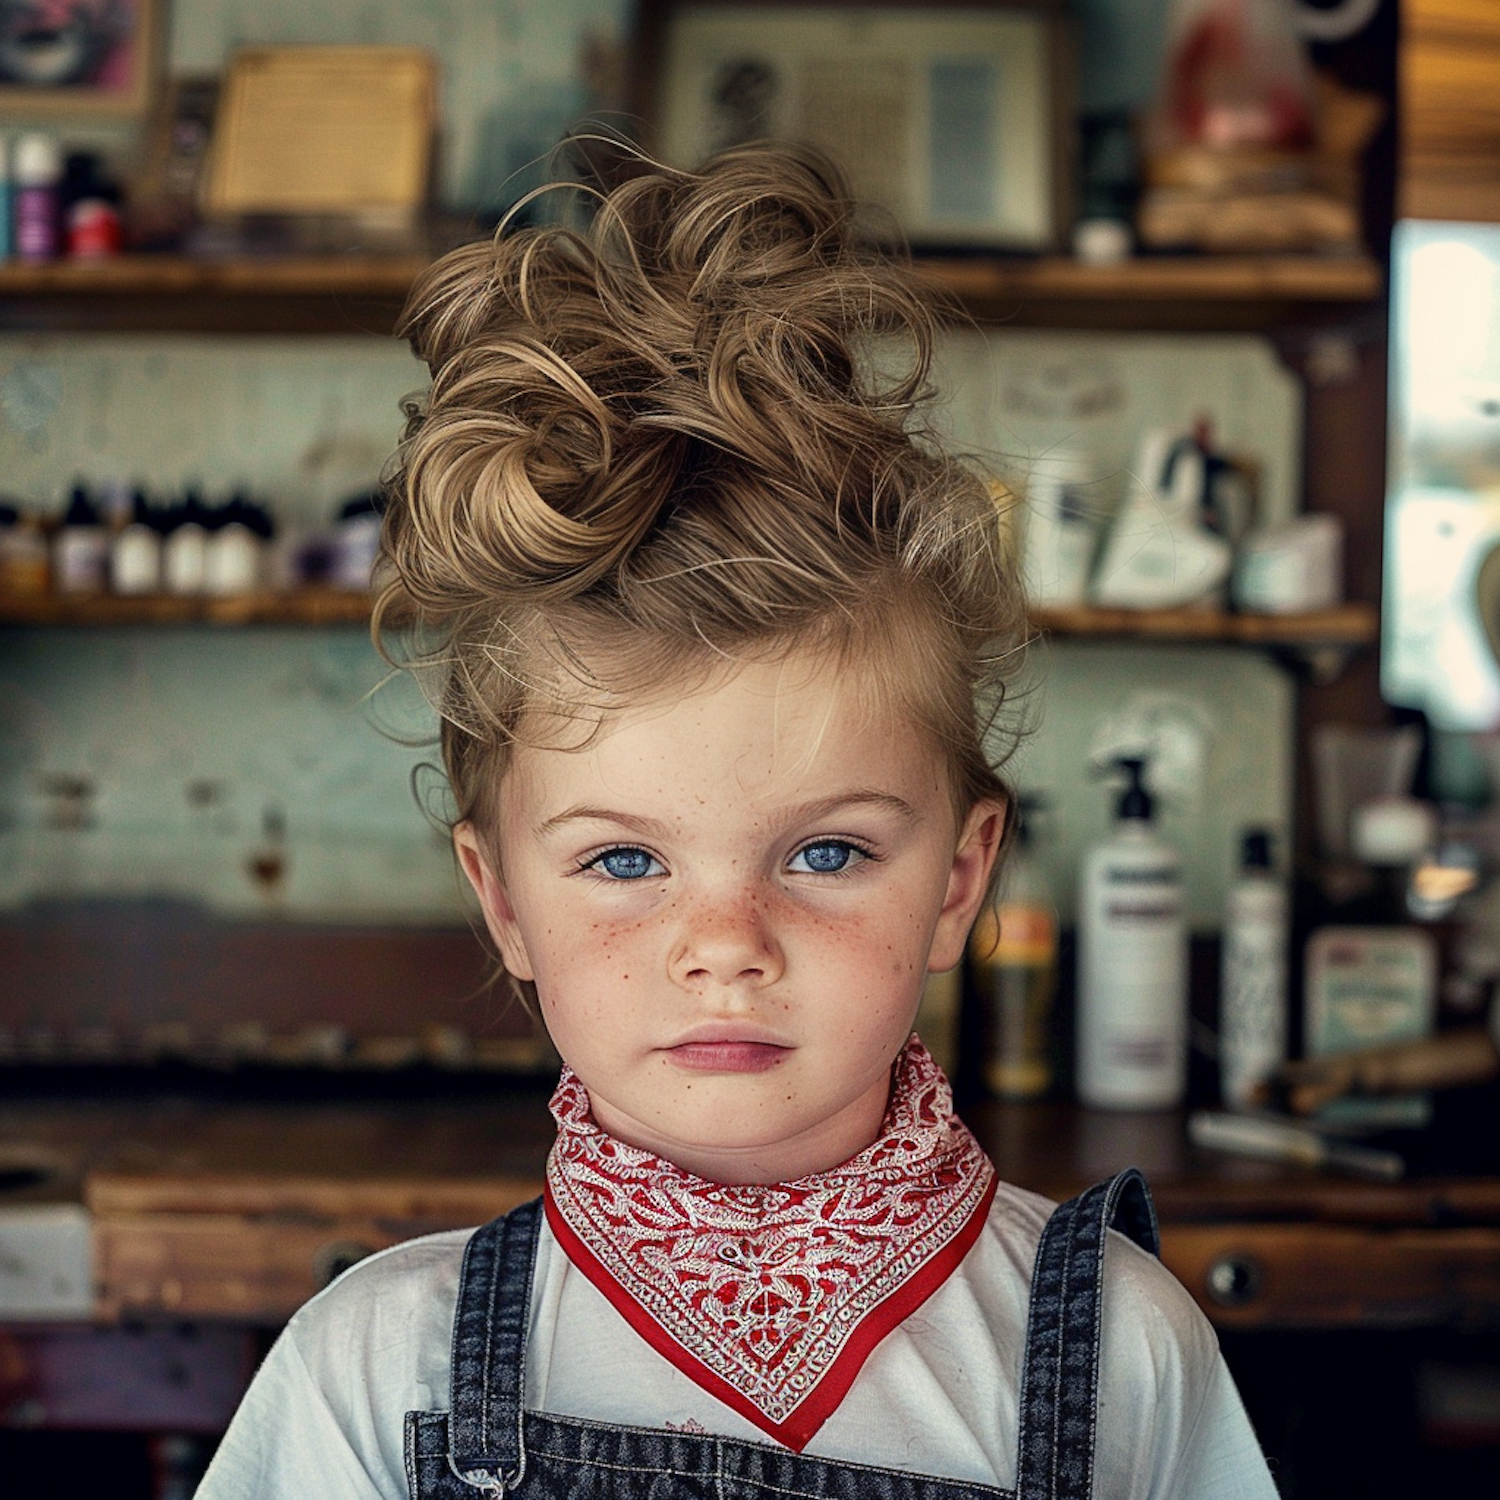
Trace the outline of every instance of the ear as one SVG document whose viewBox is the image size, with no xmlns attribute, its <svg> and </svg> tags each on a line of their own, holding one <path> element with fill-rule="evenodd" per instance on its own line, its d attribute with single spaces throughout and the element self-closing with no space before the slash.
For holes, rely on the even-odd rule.
<svg viewBox="0 0 1500 1500">
<path fill-rule="evenodd" d="M 972 807 L 961 829 L 950 872 L 944 903 L 939 915 L 927 966 L 930 973 L 943 972 L 956 966 L 962 958 L 971 927 L 988 892 L 991 874 L 1004 836 L 1007 809 L 1000 801 L 984 800 Z"/>
<path fill-rule="evenodd" d="M 456 855 L 461 868 L 478 897 L 487 928 L 499 952 L 506 969 L 516 979 L 533 981 L 535 976 L 511 901 L 503 883 L 492 869 L 471 822 L 461 822 L 454 827 L 452 836 Z"/>
</svg>

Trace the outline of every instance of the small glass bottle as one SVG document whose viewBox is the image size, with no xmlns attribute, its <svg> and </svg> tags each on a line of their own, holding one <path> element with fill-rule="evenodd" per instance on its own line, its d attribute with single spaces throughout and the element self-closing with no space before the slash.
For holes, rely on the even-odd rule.
<svg viewBox="0 0 1500 1500">
<path fill-rule="evenodd" d="M 198 595 L 204 591 L 208 532 L 204 524 L 205 512 L 201 499 L 195 492 L 189 492 L 185 502 L 174 510 L 171 523 L 163 544 L 163 581 L 166 592 L 178 595 Z"/>
<path fill-rule="evenodd" d="M 975 1042 L 979 1049 L 979 1071 L 987 1092 L 1001 1098 L 1019 1100 L 1040 1098 L 1050 1090 L 1053 1080 L 1051 1037 L 1057 962 L 1056 912 L 1044 873 L 1030 845 L 1029 827 L 1023 816 L 1017 845 L 1003 873 L 998 900 L 983 911 L 969 940 L 973 991 L 978 1008 Z"/>
<path fill-rule="evenodd" d="M 138 490 L 133 495 L 131 519 L 114 536 L 111 549 L 111 586 L 118 595 L 143 595 L 156 593 L 161 589 L 163 541 L 157 518 L 151 513 L 145 494 Z"/>
<path fill-rule="evenodd" d="M 252 525 L 253 516 L 244 499 L 237 495 L 219 513 L 218 524 L 209 529 L 205 563 L 204 587 L 207 594 L 225 596 L 253 593 L 263 581 L 265 544 Z"/>
<path fill-rule="evenodd" d="M 47 539 L 37 518 L 0 503 L 0 594 L 30 597 L 47 593 L 50 585 L 50 559 Z"/>
<path fill-rule="evenodd" d="M 69 505 L 53 540 L 53 580 L 57 592 L 67 594 L 95 594 L 104 592 L 107 584 L 110 536 L 97 510 L 83 485 L 76 485 L 72 491 Z"/>
</svg>

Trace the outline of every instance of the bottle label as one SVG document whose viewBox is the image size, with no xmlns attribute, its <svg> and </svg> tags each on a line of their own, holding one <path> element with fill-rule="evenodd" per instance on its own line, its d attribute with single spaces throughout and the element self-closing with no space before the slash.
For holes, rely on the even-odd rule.
<svg viewBox="0 0 1500 1500">
<path fill-rule="evenodd" d="M 1118 885 L 1175 887 L 1179 880 L 1179 873 L 1175 866 L 1161 866 L 1156 868 L 1116 867 L 1106 867 L 1102 872 L 1102 878 L 1107 884 Z"/>
<path fill-rule="evenodd" d="M 49 187 L 21 187 L 14 194 L 14 234 L 16 255 L 25 260 L 44 260 L 54 258 L 59 249 L 58 199 L 55 190 Z"/>
</svg>

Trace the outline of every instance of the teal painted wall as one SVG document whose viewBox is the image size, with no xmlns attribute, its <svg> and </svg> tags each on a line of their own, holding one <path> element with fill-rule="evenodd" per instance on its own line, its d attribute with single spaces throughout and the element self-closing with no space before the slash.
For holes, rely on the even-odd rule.
<svg viewBox="0 0 1500 1500">
<path fill-rule="evenodd" d="M 399 684 L 367 697 L 383 670 L 359 631 L 0 631 L 0 907 L 52 896 L 169 894 L 200 900 L 220 911 L 355 920 L 453 920 L 461 908 L 447 853 L 409 788 L 413 769 L 432 757 L 390 739 L 431 737 L 432 716 Z M 398 432 L 398 399 L 420 383 L 422 371 L 394 340 L 0 336 L 0 490 L 46 510 L 58 507 L 74 477 L 123 479 L 170 491 L 194 481 L 216 492 L 243 483 L 272 501 L 288 525 L 319 526 L 343 496 L 370 485 Z M 1107 509 L 1142 425 L 1212 415 L 1223 438 L 1264 463 L 1269 510 L 1282 515 L 1297 506 L 1300 433 L 1296 389 L 1267 346 L 1252 338 L 1143 338 L 1004 332 L 951 338 L 943 349 L 953 435 L 1001 472 L 1023 479 L 1028 460 L 1061 442 L 1083 442 L 1099 459 L 1101 504 Z M 238 43 L 362 41 L 429 45 L 445 67 L 444 195 L 456 204 L 492 201 L 507 173 L 550 143 L 586 99 L 578 62 L 584 47 L 618 42 L 630 17 L 626 0 L 178 0 L 168 52 L 174 70 L 213 68 Z M 1059 809 L 1050 861 L 1065 896 L 1077 850 L 1103 826 L 1108 799 L 1086 780 L 1086 746 L 1095 726 L 1153 691 L 1203 708 L 1202 777 L 1169 797 L 1169 827 L 1193 852 L 1197 920 L 1213 923 L 1241 821 L 1286 825 L 1290 795 L 1290 689 L 1268 663 L 1236 652 L 1056 647 L 1018 771 L 1025 782 L 1051 791 Z M 1164 0 L 1080 0 L 1082 102 L 1089 107 L 1138 102 L 1150 94 Z M 268 811 L 289 873 L 273 893 L 246 871 L 265 845 Z"/>
</svg>

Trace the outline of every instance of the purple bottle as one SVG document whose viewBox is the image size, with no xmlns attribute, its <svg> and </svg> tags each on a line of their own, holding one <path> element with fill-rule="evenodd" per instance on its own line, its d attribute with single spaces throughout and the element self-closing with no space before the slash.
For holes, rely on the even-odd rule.
<svg viewBox="0 0 1500 1500">
<path fill-rule="evenodd" d="M 56 258 L 61 250 L 61 184 L 64 166 L 56 137 L 43 133 L 31 133 L 19 137 L 15 144 L 13 178 L 14 247 L 16 255 L 24 261 L 44 261 Z"/>
</svg>

